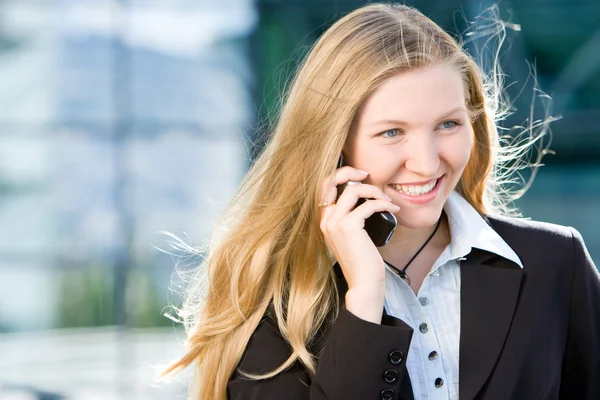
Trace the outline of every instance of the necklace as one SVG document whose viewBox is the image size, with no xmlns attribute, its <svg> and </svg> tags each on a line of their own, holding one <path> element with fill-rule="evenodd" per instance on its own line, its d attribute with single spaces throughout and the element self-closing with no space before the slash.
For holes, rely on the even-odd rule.
<svg viewBox="0 0 600 400">
<path fill-rule="evenodd" d="M 400 270 L 394 266 L 386 262 L 401 278 L 401 279 L 405 280 L 409 287 L 412 287 L 412 284 L 410 278 L 406 273 L 407 269 L 415 259 L 432 239 L 435 235 L 439 228 L 442 220 L 442 216 L 440 216 L 433 232 L 420 248 L 413 256 L 405 266 L 402 270 Z"/>
</svg>

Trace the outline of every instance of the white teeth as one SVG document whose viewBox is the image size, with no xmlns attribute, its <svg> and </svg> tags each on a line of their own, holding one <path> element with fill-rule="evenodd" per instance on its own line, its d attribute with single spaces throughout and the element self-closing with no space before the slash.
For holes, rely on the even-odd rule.
<svg viewBox="0 0 600 400">
<path fill-rule="evenodd" d="M 422 195 L 431 192 L 437 183 L 437 179 L 428 184 L 420 186 L 412 186 L 398 185 L 392 184 L 391 187 L 401 193 L 409 195 L 414 196 Z"/>
</svg>

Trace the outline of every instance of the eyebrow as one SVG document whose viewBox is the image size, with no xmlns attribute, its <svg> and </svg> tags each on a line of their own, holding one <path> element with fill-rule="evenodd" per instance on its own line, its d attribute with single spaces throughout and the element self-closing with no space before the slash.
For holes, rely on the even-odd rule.
<svg viewBox="0 0 600 400">
<path fill-rule="evenodd" d="M 389 119 L 385 119 L 387 120 L 382 120 L 371 123 L 370 125 L 390 124 L 405 125 L 409 125 L 407 122 L 399 120 Z M 466 108 L 462 107 L 457 107 L 445 113 L 437 118 L 436 120 L 440 120 L 456 112 L 461 111 L 467 112 Z"/>
</svg>

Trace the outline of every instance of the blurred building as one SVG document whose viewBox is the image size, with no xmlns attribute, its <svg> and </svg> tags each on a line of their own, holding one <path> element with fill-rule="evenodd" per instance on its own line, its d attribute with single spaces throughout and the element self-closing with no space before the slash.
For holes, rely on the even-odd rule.
<svg viewBox="0 0 600 400">
<path fill-rule="evenodd" d="M 115 1 L 39 3 L 34 1 L 0 2 L 0 127 L 0 189 L 0 295 L 2 304 L 13 303 L 0 311 L 0 326 L 10 330 L 46 328 L 57 325 L 58 270 L 96 265 L 115 270 L 132 263 L 141 268 L 153 268 L 154 245 L 162 247 L 165 239 L 157 232 L 170 229 L 176 234 L 190 233 L 190 243 L 198 243 L 210 229 L 209 223 L 233 193 L 248 162 L 243 136 L 253 123 L 252 93 L 253 79 L 244 42 L 256 23 L 257 15 L 250 1 L 237 0 L 228 2 L 121 2 Z M 162 268 L 169 272 L 173 266 L 170 262 Z"/>
<path fill-rule="evenodd" d="M 247 49 L 248 38 L 258 22 L 255 6 L 248 0 L 201 1 L 183 0 L 164 2 L 102 0 L 85 2 L 73 0 L 43 2 L 32 0 L 0 1 L 0 332 L 34 331 L 28 334 L 4 334 L 0 340 L 5 345 L 0 370 L 0 398 L 25 395 L 50 399 L 53 393 L 71 398 L 149 398 L 174 397 L 174 392 L 152 391 L 153 364 L 170 362 L 182 349 L 170 321 L 161 314 L 170 301 L 178 304 L 178 294 L 170 292 L 175 264 L 197 264 L 195 259 L 178 259 L 153 248 L 170 249 L 163 231 L 169 231 L 196 245 L 209 235 L 211 224 L 233 194 L 249 162 L 245 134 L 254 126 L 253 89 L 255 84 Z M 167 326 L 161 331 L 136 331 L 108 328 L 96 331 L 50 331 L 46 329 L 103 325 L 127 327 Z M 184 384 L 173 389 L 181 395 Z"/>
</svg>

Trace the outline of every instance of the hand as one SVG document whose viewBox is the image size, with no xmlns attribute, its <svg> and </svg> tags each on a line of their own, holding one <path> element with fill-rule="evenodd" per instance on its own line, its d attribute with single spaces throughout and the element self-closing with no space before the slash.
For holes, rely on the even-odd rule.
<svg viewBox="0 0 600 400">
<path fill-rule="evenodd" d="M 378 187 L 367 184 L 348 185 L 334 205 L 337 194 L 337 186 L 350 181 L 362 181 L 367 177 L 368 173 L 347 166 L 338 169 L 330 179 L 322 186 L 323 201 L 331 204 L 322 208 L 320 226 L 327 244 L 335 256 L 339 263 L 349 288 L 346 298 L 346 308 L 362 319 L 380 323 L 385 291 L 385 265 L 379 252 L 364 229 L 366 219 L 376 212 L 387 211 L 395 214 L 399 209 Z M 356 204 L 359 198 L 365 198 L 370 199 L 356 208 Z"/>
</svg>

